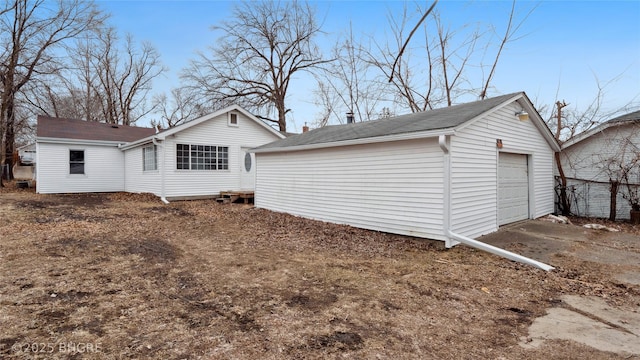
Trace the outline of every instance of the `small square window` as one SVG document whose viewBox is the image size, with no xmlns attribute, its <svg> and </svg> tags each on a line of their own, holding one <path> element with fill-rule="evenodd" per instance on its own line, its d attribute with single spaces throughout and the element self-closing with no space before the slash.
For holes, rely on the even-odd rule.
<svg viewBox="0 0 640 360">
<path fill-rule="evenodd" d="M 231 126 L 238 126 L 238 114 L 236 113 L 229 113 L 229 117 L 228 124 Z"/>
</svg>

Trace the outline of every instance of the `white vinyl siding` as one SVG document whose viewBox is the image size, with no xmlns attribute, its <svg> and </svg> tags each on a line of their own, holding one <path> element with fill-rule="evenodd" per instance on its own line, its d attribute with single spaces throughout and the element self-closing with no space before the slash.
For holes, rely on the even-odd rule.
<svg viewBox="0 0 640 360">
<path fill-rule="evenodd" d="M 553 151 L 531 119 L 526 121 L 519 120 L 514 114 L 520 110 L 520 106 L 514 103 L 503 107 L 468 125 L 451 137 L 451 194 L 452 198 L 451 211 L 452 215 L 451 224 L 453 231 L 469 237 L 476 237 L 496 231 L 498 227 L 497 215 L 498 201 L 497 185 L 498 157 L 497 139 L 501 139 L 503 144 L 501 151 L 528 155 L 531 162 L 530 201 L 531 210 L 529 217 L 536 218 L 550 213 L 554 211 Z"/>
<path fill-rule="evenodd" d="M 514 103 L 503 105 L 455 130 L 448 142 L 448 157 L 442 152 L 437 137 L 348 146 L 338 146 L 308 150 L 276 152 L 260 152 L 256 154 L 257 177 L 255 205 L 259 207 L 330 222 L 348 224 L 356 227 L 441 240 L 446 240 L 446 226 L 455 233 L 473 238 L 496 231 L 498 227 L 498 162 L 499 152 L 495 139 L 502 139 L 503 147 L 501 151 L 520 154 L 526 158 L 528 176 L 525 187 L 530 200 L 525 205 L 529 217 L 543 216 L 553 211 L 553 148 L 547 141 L 548 130 L 543 123 L 536 127 L 535 119 L 520 122 L 514 114 L 522 108 Z M 447 166 L 451 173 L 443 174 Z M 450 193 L 444 194 L 446 187 Z"/>
<path fill-rule="evenodd" d="M 144 171 L 143 158 L 143 152 L 145 147 L 138 147 L 124 151 L 125 175 L 125 191 L 137 193 L 152 193 L 158 196 L 161 196 L 160 178 L 162 170 L 162 153 L 163 149 L 161 144 L 160 146 L 156 146 L 156 158 L 158 167 L 158 171 Z"/>
<path fill-rule="evenodd" d="M 608 218 L 610 214 L 610 184 L 606 183 L 594 182 L 586 181 L 582 180 L 568 179 L 567 184 L 571 198 L 571 212 L 576 215 L 586 217 Z M 626 191 L 625 185 L 619 185 L 618 193 L 616 199 L 616 219 L 629 219 L 631 207 L 628 202 L 623 196 Z"/>
<path fill-rule="evenodd" d="M 607 159 L 613 159 L 630 161 L 629 156 L 634 152 L 624 150 L 630 148 L 623 143 L 628 140 L 637 147 L 640 142 L 640 130 L 639 125 L 633 123 L 620 126 L 613 126 L 603 130 L 578 143 L 563 149 L 561 156 L 563 170 L 568 180 L 569 193 L 572 199 L 572 212 L 580 216 L 608 218 L 610 210 L 610 174 L 606 170 Z M 630 205 L 622 196 L 627 190 L 625 186 L 621 184 L 618 189 L 616 219 L 629 219 Z M 640 173 L 634 171 L 629 178 L 632 183 L 640 183 Z"/>
<path fill-rule="evenodd" d="M 243 161 L 241 159 L 242 148 L 253 148 L 279 139 L 278 136 L 238 112 L 238 126 L 228 126 L 228 114 L 226 113 L 179 132 L 165 141 L 161 141 L 158 150 L 159 172 L 155 172 L 142 174 L 142 167 L 140 154 L 141 146 L 125 150 L 127 167 L 127 191 L 134 192 L 151 192 L 162 197 L 162 182 L 160 175 L 164 176 L 164 194 L 170 201 L 172 197 L 205 196 L 218 195 L 221 191 L 236 190 L 254 190 L 241 183 Z M 214 171 L 177 169 L 177 144 L 193 145 L 222 144 L 226 145 L 220 151 L 221 155 L 220 159 L 216 159 L 216 168 L 219 166 L 228 168 Z"/>
<path fill-rule="evenodd" d="M 257 207 L 288 213 L 314 219 L 351 225 L 357 227 L 394 233 L 444 240 L 443 225 L 443 158 L 436 139 L 427 139 L 341 147 L 295 152 L 256 154 L 257 177 L 255 202 Z"/>
<path fill-rule="evenodd" d="M 72 193 L 95 192 L 115 192 L 124 190 L 124 163 L 122 151 L 116 146 L 106 146 L 79 144 L 59 144 L 38 142 L 37 146 L 38 150 L 38 173 L 36 187 L 37 193 Z M 81 150 L 84 154 L 83 158 L 84 162 L 83 174 L 70 174 L 70 150 Z"/>
</svg>

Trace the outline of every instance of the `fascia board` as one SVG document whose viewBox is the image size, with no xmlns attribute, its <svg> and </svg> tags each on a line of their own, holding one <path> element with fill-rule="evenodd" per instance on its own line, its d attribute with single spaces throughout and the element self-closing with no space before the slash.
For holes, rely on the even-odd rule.
<svg viewBox="0 0 640 360">
<path fill-rule="evenodd" d="M 454 135 L 455 131 L 452 129 L 446 129 L 444 130 L 425 131 L 399 134 L 357 139 L 323 143 L 302 145 L 276 148 L 252 149 L 249 151 L 256 153 L 264 153 L 287 152 L 319 149 L 326 148 L 346 146 L 370 144 L 377 143 L 397 141 L 436 137 L 440 135 Z"/>
<path fill-rule="evenodd" d="M 80 145 L 87 145 L 106 146 L 119 147 L 127 142 L 95 140 L 74 139 L 62 138 L 36 137 L 36 142 L 39 143 L 65 144 Z"/>
</svg>

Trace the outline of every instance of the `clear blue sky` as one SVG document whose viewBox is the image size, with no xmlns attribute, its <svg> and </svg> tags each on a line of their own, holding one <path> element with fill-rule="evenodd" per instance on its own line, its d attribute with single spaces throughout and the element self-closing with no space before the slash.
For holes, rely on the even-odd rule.
<svg viewBox="0 0 640 360">
<path fill-rule="evenodd" d="M 493 85 L 497 88 L 490 96 L 524 90 L 538 106 L 553 104 L 559 98 L 579 108 L 587 107 L 597 92 L 596 78 L 603 84 L 616 77 L 621 77 L 606 88 L 605 109 L 612 111 L 631 102 L 640 105 L 640 0 L 627 1 L 518 1 L 517 8 L 521 14 L 537 6 L 520 31 L 524 37 L 508 45 L 503 53 Z M 165 77 L 154 82 L 154 93 L 166 92 L 179 84 L 178 74 L 195 55 L 195 51 L 206 51 L 207 47 L 214 45 L 217 34 L 210 30 L 211 26 L 230 16 L 233 2 L 225 1 L 98 1 L 98 5 L 112 14 L 112 23 L 123 33 L 131 33 L 137 41 L 149 41 L 159 50 L 163 62 L 169 69 Z M 325 43 L 332 40 L 352 23 L 356 35 L 372 34 L 379 38 L 385 36 L 388 11 L 400 12 L 404 3 L 400 1 L 316 1 L 317 13 L 327 34 L 318 40 Z M 455 25 L 491 22 L 498 27 L 504 26 L 511 1 L 453 1 L 441 0 L 437 6 L 443 17 Z M 313 123 L 317 112 L 309 100 L 315 84 L 302 76 L 292 89 L 288 104 L 293 110 L 293 121 L 288 125 L 289 131 L 299 131 L 305 122 Z M 422 1 L 423 8 L 431 1 Z"/>
</svg>

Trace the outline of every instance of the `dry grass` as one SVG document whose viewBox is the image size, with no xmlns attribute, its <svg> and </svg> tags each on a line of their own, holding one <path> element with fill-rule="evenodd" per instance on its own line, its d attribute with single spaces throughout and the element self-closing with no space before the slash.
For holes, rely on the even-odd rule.
<svg viewBox="0 0 640 360">
<path fill-rule="evenodd" d="M 562 294 L 597 294 L 617 304 L 640 304 L 640 289 L 611 281 L 605 275 L 610 268 L 566 256 L 558 260 L 559 271 L 547 273 L 462 246 L 446 251 L 441 243 L 323 223 L 239 205 L 219 205 L 210 201 L 175 202 L 165 207 L 153 196 L 124 194 L 50 196 L 6 191 L 0 195 L 0 322 L 0 358 L 193 359 L 324 359 L 328 358 L 383 359 L 389 358 L 458 359 L 616 358 L 615 354 L 603 353 L 574 343 L 552 341 L 536 350 L 523 350 L 517 342 L 527 335 L 527 326 Z M 52 345 L 52 351 L 33 353 L 41 348 L 25 344 Z"/>
</svg>

